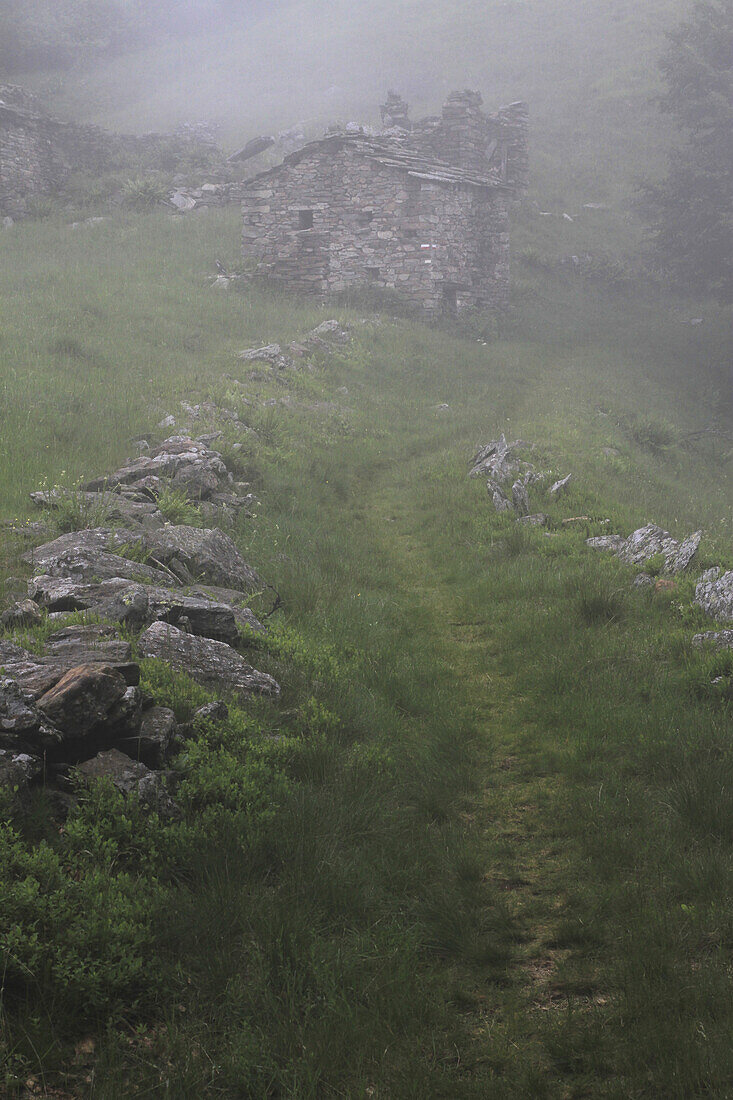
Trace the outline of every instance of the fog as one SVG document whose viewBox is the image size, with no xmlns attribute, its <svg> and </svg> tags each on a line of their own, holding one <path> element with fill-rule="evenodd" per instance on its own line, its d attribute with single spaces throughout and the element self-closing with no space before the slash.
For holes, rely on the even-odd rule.
<svg viewBox="0 0 733 1100">
<path fill-rule="evenodd" d="M 223 143 L 233 148 L 260 131 L 273 132 L 300 123 L 310 135 L 331 121 L 375 121 L 386 89 L 393 86 L 410 101 L 413 117 L 438 111 L 447 93 L 458 86 L 480 89 L 489 108 L 520 98 L 530 102 L 533 134 L 533 173 L 536 183 L 565 199 L 609 196 L 625 189 L 624 174 L 638 172 L 660 158 L 671 132 L 652 101 L 661 88 L 656 60 L 663 47 L 664 33 L 692 6 L 675 0 L 583 0 L 500 0 L 447 3 L 443 0 L 371 0 L 367 2 L 295 0 L 285 5 L 186 5 L 187 18 L 171 18 L 144 31 L 150 45 L 140 41 L 116 54 L 114 50 L 40 73 L 20 73 L 18 83 L 31 83 L 66 117 L 96 122 L 114 129 L 144 131 L 204 120 L 219 124 Z"/>
</svg>

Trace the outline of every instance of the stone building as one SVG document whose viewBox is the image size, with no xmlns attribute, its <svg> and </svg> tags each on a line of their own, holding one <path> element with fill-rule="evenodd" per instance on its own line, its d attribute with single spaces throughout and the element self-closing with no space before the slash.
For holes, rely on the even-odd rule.
<svg viewBox="0 0 733 1100">
<path fill-rule="evenodd" d="M 322 294 L 367 285 L 394 292 L 428 314 L 458 313 L 471 308 L 506 308 L 509 294 L 509 212 L 511 203 L 527 186 L 527 108 L 518 102 L 491 115 L 482 113 L 479 93 L 461 92 L 451 94 L 440 116 L 411 124 L 406 103 L 391 92 L 382 110 L 383 132 L 377 136 L 356 128 L 331 132 L 286 157 L 282 164 L 246 182 L 243 192 L 243 255 L 251 278 L 264 278 L 293 290 Z"/>
</svg>

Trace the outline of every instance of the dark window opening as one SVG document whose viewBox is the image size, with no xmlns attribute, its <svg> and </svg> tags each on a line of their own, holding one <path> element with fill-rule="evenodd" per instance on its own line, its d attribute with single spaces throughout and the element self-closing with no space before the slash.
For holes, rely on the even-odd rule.
<svg viewBox="0 0 733 1100">
<path fill-rule="evenodd" d="M 298 213 L 298 228 L 301 230 L 305 230 L 313 228 L 314 222 L 314 214 L 312 210 L 300 210 Z"/>
</svg>

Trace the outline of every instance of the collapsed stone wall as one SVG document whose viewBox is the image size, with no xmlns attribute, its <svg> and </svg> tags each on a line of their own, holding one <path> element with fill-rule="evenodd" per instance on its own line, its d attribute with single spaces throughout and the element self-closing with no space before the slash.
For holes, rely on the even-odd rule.
<svg viewBox="0 0 733 1100">
<path fill-rule="evenodd" d="M 266 278 L 300 292 L 337 293 L 364 283 L 399 293 L 400 297 L 429 313 L 507 304 L 509 288 L 509 246 L 507 201 L 503 193 L 467 184 L 447 185 L 411 177 L 405 172 L 369 161 L 343 150 L 314 152 L 295 163 L 286 164 L 245 191 L 243 206 L 244 222 L 243 251 L 256 276 Z"/>
<path fill-rule="evenodd" d="M 207 127 L 189 126 L 169 135 L 153 133 L 143 135 L 115 134 L 95 126 L 61 122 L 44 114 L 35 98 L 20 88 L 0 84 L 0 215 L 21 216 L 27 211 L 29 201 L 34 197 L 58 194 L 72 172 L 81 171 L 97 174 L 127 167 L 156 167 L 174 172 L 181 163 L 196 160 L 202 162 L 222 158 Z"/>
</svg>

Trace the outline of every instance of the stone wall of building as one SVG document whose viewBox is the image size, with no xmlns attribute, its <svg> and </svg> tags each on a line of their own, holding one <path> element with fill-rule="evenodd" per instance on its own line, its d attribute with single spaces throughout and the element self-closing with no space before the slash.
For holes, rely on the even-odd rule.
<svg viewBox="0 0 733 1100">
<path fill-rule="evenodd" d="M 313 152 L 258 179 L 246 190 L 243 203 L 244 224 L 243 252 L 251 273 L 301 292 L 334 293 L 365 284 L 397 292 L 400 297 L 429 313 L 507 304 L 509 284 L 509 247 L 507 203 L 505 193 L 467 184 L 447 184 L 413 178 L 406 172 L 379 164 L 346 150 Z"/>
</svg>

